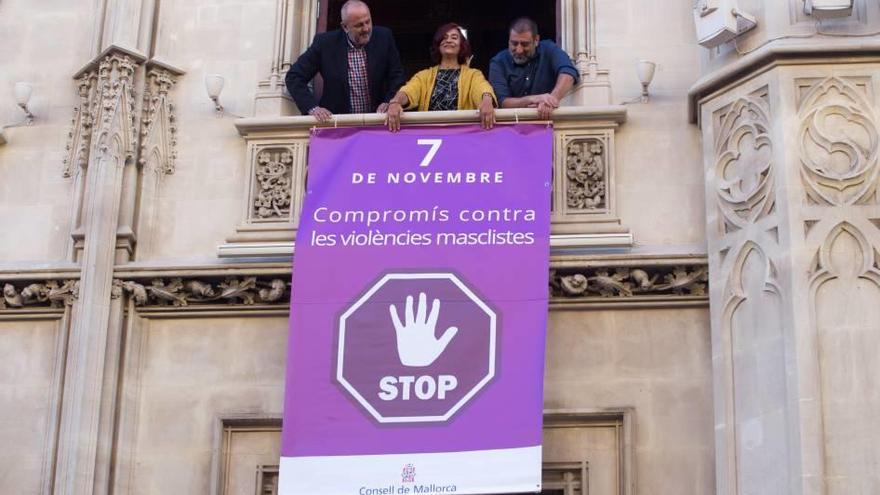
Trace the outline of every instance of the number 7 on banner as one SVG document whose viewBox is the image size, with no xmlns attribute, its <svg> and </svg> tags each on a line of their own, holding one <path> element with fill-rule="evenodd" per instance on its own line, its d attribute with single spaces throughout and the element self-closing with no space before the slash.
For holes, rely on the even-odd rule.
<svg viewBox="0 0 880 495">
<path fill-rule="evenodd" d="M 419 165 L 421 167 L 427 167 L 433 159 L 443 142 L 443 139 L 418 139 L 417 142 L 418 145 L 427 145 L 432 147 L 427 153 Z"/>
</svg>

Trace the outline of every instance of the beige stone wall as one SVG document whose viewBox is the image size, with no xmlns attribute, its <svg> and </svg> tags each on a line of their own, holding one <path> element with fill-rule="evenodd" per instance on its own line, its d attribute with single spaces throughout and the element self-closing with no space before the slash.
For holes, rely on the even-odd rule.
<svg viewBox="0 0 880 495">
<path fill-rule="evenodd" d="M 704 251 L 704 220 L 700 210 L 703 204 L 703 176 L 700 166 L 700 131 L 686 121 L 687 91 L 699 75 L 700 48 L 694 43 L 694 26 L 691 20 L 692 1 L 648 2 L 637 0 L 597 0 L 597 49 L 600 66 L 610 69 L 614 103 L 630 100 L 639 95 L 642 90 L 635 70 L 638 59 L 648 59 L 658 64 L 650 90 L 650 104 L 629 104 L 627 121 L 618 134 L 618 173 L 619 211 L 622 223 L 631 228 L 637 244 L 647 246 L 648 251 L 662 249 L 661 245 L 678 245 L 680 250 Z M 649 212 L 645 210 L 645 205 L 652 205 Z"/>
<path fill-rule="evenodd" d="M 259 81 L 269 76 L 276 1 L 265 0 L 245 2 L 176 0 L 162 2 L 156 40 L 156 57 L 186 71 L 172 92 L 180 135 L 176 173 L 159 179 L 157 203 L 149 207 L 156 229 L 150 235 L 149 243 L 139 255 L 139 259 L 214 257 L 217 245 L 221 244 L 242 217 L 241 197 L 244 192 L 245 174 L 245 146 L 233 127 L 234 116 L 253 116 L 254 97 Z M 226 82 L 220 101 L 231 115 L 217 117 L 205 90 L 204 75 L 217 73 L 225 77 Z"/>
<path fill-rule="evenodd" d="M 58 398 L 58 376 L 56 368 L 61 357 L 58 353 L 59 321 L 9 321 L 0 319 L 0 438 L 3 442 L 0 451 L 0 493 L 43 494 L 43 487 L 49 476 L 46 470 L 47 457 L 51 451 L 52 422 L 57 419 L 53 414 Z"/>
<path fill-rule="evenodd" d="M 280 417 L 282 407 L 287 331 L 287 318 L 233 318 L 152 319 L 139 321 L 137 349 L 133 351 L 139 365 L 130 371 L 132 380 L 125 385 L 131 400 L 122 406 L 129 413 L 123 419 L 123 430 L 132 432 L 131 441 L 123 447 L 130 452 L 132 462 L 119 465 L 119 493 L 144 494 L 173 493 L 206 493 L 218 481 L 212 463 L 217 461 L 222 419 L 251 415 L 257 417 Z M 252 475 L 254 467 L 245 459 L 232 470 L 248 469 Z"/>
<path fill-rule="evenodd" d="M 58 261 L 67 256 L 71 224 L 72 180 L 62 178 L 63 162 L 73 108 L 78 102 L 72 79 L 74 74 L 90 57 L 89 27 L 94 16 L 92 2 L 84 0 L 66 2 L 37 3 L 25 1 L 0 1 L 0 123 L 0 127 L 24 121 L 24 114 L 15 104 L 12 95 L 14 82 L 30 82 L 34 87 L 30 108 L 37 118 L 35 126 L 10 128 L 5 131 L 8 140 L 16 145 L 0 146 L 0 223 L 3 231 L 0 235 L 0 263 L 28 261 Z"/>
<path fill-rule="evenodd" d="M 712 406 L 710 351 L 708 316 L 703 308 L 613 311 L 551 311 L 545 377 L 545 407 L 550 410 L 606 409 L 615 410 L 629 408 L 633 409 L 636 493 L 648 495 L 661 489 L 670 493 L 693 494 L 712 493 L 714 485 L 713 430 L 710 413 Z"/>
</svg>

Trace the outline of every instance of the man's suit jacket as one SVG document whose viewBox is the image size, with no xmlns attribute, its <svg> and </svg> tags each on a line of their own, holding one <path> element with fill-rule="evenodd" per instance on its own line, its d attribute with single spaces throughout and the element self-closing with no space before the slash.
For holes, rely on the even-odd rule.
<svg viewBox="0 0 880 495">
<path fill-rule="evenodd" d="M 309 110 L 317 106 L 323 107 L 334 113 L 344 114 L 351 113 L 349 94 L 348 67 L 348 52 L 349 46 L 346 33 L 340 29 L 316 35 L 311 45 L 290 68 L 285 79 L 287 88 L 302 114 L 307 114 Z M 404 81 L 404 73 L 397 48 L 390 29 L 374 25 L 370 40 L 365 46 L 367 61 L 367 71 L 371 106 L 373 111 L 382 103 L 393 97 Z M 307 85 L 319 71 L 323 78 L 323 93 L 319 103 Z"/>
</svg>

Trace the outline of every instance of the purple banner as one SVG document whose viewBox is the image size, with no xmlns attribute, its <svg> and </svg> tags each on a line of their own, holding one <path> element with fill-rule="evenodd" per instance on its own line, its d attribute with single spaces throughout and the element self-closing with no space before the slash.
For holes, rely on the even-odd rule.
<svg viewBox="0 0 880 495">
<path fill-rule="evenodd" d="M 382 129 L 318 129 L 311 139 L 307 193 L 296 240 L 281 461 L 281 493 L 285 495 L 300 494 L 404 495 L 411 493 L 488 493 L 539 491 L 545 330 L 547 316 L 552 130 L 544 125 L 503 125 L 486 132 L 477 126 L 419 127 L 392 133 Z"/>
</svg>

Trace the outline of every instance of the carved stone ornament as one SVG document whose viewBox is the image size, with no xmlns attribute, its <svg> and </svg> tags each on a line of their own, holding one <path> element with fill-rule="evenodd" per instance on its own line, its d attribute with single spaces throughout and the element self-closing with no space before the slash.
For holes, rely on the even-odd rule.
<svg viewBox="0 0 880 495">
<path fill-rule="evenodd" d="M 289 283 L 285 280 L 276 278 L 266 279 L 254 276 L 228 277 L 222 280 L 205 280 L 176 278 L 166 279 L 153 279 L 147 285 L 134 281 L 121 281 L 122 291 L 131 297 L 136 306 L 179 306 L 218 304 L 249 305 L 258 304 L 286 304 L 289 300 Z"/>
<path fill-rule="evenodd" d="M 71 123 L 71 128 L 68 134 L 67 152 L 63 162 L 62 176 L 66 178 L 70 177 L 79 169 L 83 169 L 87 166 L 94 118 L 97 112 L 97 101 L 93 96 L 97 76 L 95 72 L 89 72 L 76 79 L 79 103 L 74 109 L 74 116 Z"/>
<path fill-rule="evenodd" d="M 724 315 L 727 320 L 724 325 L 732 328 L 733 324 L 731 319 L 736 311 L 758 310 L 767 312 L 775 302 L 767 300 L 763 295 L 769 293 L 782 294 L 778 278 L 778 269 L 773 261 L 757 243 L 748 240 L 739 250 L 726 284 L 725 291 Z M 749 267 L 745 266 L 750 262 L 757 262 L 757 266 L 760 267 L 759 288 L 758 292 L 748 293 L 756 287 L 747 279 L 754 274 L 746 273 Z M 748 308 L 742 306 L 743 301 L 747 301 L 752 300 Z M 777 306 L 772 306 L 773 310 L 778 310 Z"/>
<path fill-rule="evenodd" d="M 550 270 L 550 296 L 556 298 L 627 298 L 635 296 L 662 296 L 675 295 L 706 296 L 708 281 L 708 270 L 705 264 L 693 266 L 661 266 L 638 268 L 631 267 L 566 269 Z"/>
<path fill-rule="evenodd" d="M 815 84 L 803 98 L 799 110 L 801 125 L 799 133 L 802 178 L 810 201 L 815 204 L 836 206 L 859 204 L 877 203 L 878 151 L 878 121 L 865 94 L 845 80 L 837 77 L 830 77 Z"/>
<path fill-rule="evenodd" d="M 134 111 L 135 99 L 133 86 L 134 72 L 137 65 L 131 57 L 123 54 L 111 53 L 100 61 L 98 69 L 98 94 L 100 98 L 99 123 L 93 138 L 94 149 L 101 154 L 111 153 L 114 158 L 125 159 L 132 159 L 135 152 L 134 145 L 137 141 L 136 116 Z"/>
<path fill-rule="evenodd" d="M 257 152 L 255 171 L 255 185 L 252 214 L 255 219 L 266 220 L 284 220 L 290 218 L 293 179 L 292 174 L 294 157 L 292 151 L 287 149 L 265 149 Z"/>
<path fill-rule="evenodd" d="M 743 98 L 730 105 L 719 121 L 716 131 L 716 186 L 720 208 L 727 222 L 741 227 L 769 214 L 774 205 L 772 158 L 772 144 L 769 134 L 769 118 L 764 99 L 752 96 Z"/>
<path fill-rule="evenodd" d="M 566 201 L 569 209 L 586 211 L 606 208 L 607 175 L 604 144 L 599 138 L 573 140 L 567 145 L 565 159 L 566 189 Z"/>
<path fill-rule="evenodd" d="M 77 80 L 80 103 L 74 110 L 71 130 L 68 135 L 67 154 L 64 161 L 63 175 L 70 178 L 78 168 L 86 168 L 92 152 L 104 154 L 110 153 L 111 157 L 120 161 L 133 158 L 137 139 L 136 118 L 134 110 L 135 102 L 133 86 L 134 72 L 138 64 L 128 55 L 116 51 L 112 51 L 98 61 L 95 69 L 83 73 Z"/>
<path fill-rule="evenodd" d="M 814 287 L 834 278 L 844 277 L 859 278 L 871 281 L 880 289 L 880 252 L 870 241 L 860 229 L 848 222 L 842 222 L 830 230 L 825 240 L 814 256 L 810 269 L 810 277 Z M 854 250 L 847 250 L 844 245 L 842 250 L 836 250 L 838 243 L 846 243 L 847 240 Z"/>
<path fill-rule="evenodd" d="M 0 282 L 2 289 L 2 298 L 0 298 L 0 310 L 11 310 L 29 308 L 61 308 L 71 305 L 78 296 L 79 282 L 75 280 L 69 280 L 59 281 L 51 280 L 47 281 L 18 283 L 10 282 Z"/>
<path fill-rule="evenodd" d="M 174 106 L 169 96 L 169 92 L 176 82 L 175 74 L 168 70 L 160 67 L 152 67 L 147 71 L 143 100 L 143 109 L 141 123 L 141 131 L 139 165 L 143 167 L 151 164 L 159 174 L 173 174 L 175 170 L 177 136 L 176 118 L 174 114 Z"/>
</svg>

